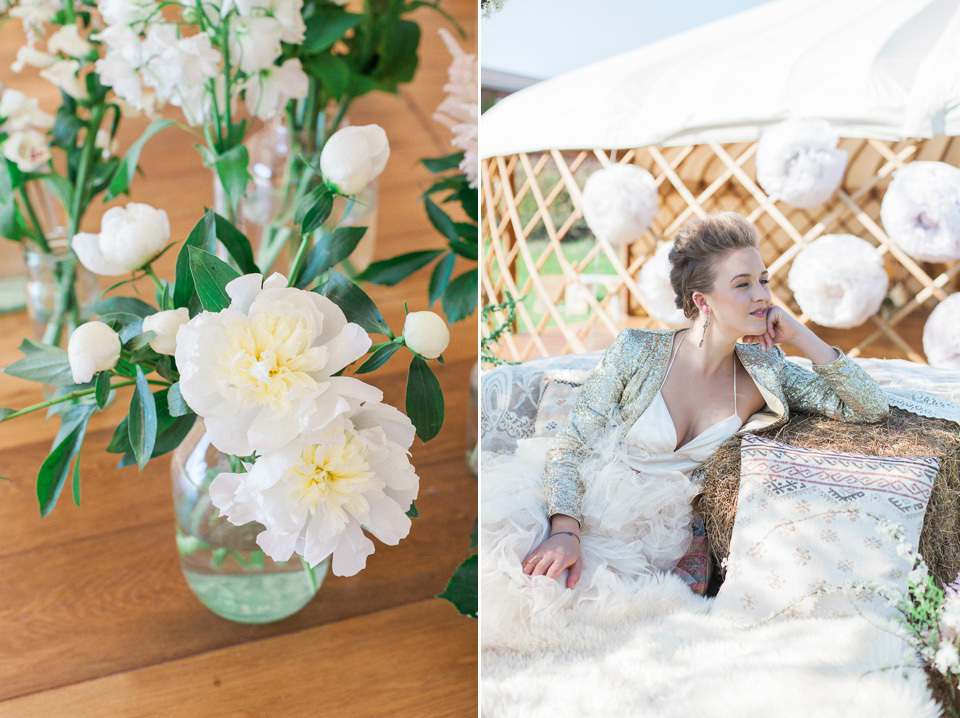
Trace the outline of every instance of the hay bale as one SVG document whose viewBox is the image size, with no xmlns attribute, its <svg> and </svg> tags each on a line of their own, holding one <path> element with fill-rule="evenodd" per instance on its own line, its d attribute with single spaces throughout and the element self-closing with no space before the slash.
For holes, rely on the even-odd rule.
<svg viewBox="0 0 960 718">
<path fill-rule="evenodd" d="M 923 524 L 919 549 L 940 584 L 952 582 L 960 572 L 960 432 L 952 422 L 919 416 L 892 406 L 884 422 L 865 425 L 845 423 L 810 414 L 796 414 L 782 427 L 776 431 L 762 434 L 767 438 L 800 447 L 882 456 L 934 456 L 940 460 L 940 471 L 935 481 Z M 735 436 L 725 442 L 703 466 L 703 491 L 698 507 L 703 516 L 712 554 L 717 564 L 728 555 L 739 491 L 740 437 Z"/>
</svg>

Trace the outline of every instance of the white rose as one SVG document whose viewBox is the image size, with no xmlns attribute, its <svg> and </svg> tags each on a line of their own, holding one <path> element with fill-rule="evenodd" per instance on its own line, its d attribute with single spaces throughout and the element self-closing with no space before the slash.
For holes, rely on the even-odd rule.
<svg viewBox="0 0 960 718">
<path fill-rule="evenodd" d="M 142 328 L 143 332 L 153 331 L 157 335 L 149 341 L 149 345 L 156 353 L 174 356 L 176 349 L 176 338 L 179 328 L 190 320 L 188 308 L 180 308 L 173 310 L 161 311 L 143 318 Z"/>
<path fill-rule="evenodd" d="M 364 126 L 354 126 L 343 128 L 332 135 L 323 148 L 320 161 L 321 171 L 327 182 L 346 195 L 355 195 L 365 188 L 370 182 L 382 173 L 389 157 L 390 149 L 386 134 L 380 126 L 372 124 Z"/>
<path fill-rule="evenodd" d="M 72 246 L 81 263 L 92 272 L 105 276 L 118 276 L 132 272 L 150 261 L 166 244 L 170 236 L 169 220 L 165 212 L 141 203 L 130 203 L 123 207 L 112 207 L 102 217 L 100 234 L 79 233 L 74 236 Z"/>
<path fill-rule="evenodd" d="M 68 57 L 85 58 L 93 48 L 92 44 L 80 36 L 78 27 L 75 23 L 63 26 L 49 37 L 47 41 L 47 50 L 51 53 L 59 53 Z"/>
<path fill-rule="evenodd" d="M 251 75 L 271 66 L 282 51 L 281 44 L 282 27 L 276 19 L 269 17 L 252 17 L 234 22 L 229 38 L 230 60 L 244 72 Z"/>
<path fill-rule="evenodd" d="M 0 118 L 5 119 L 0 129 L 9 133 L 30 128 L 43 129 L 49 129 L 53 127 L 54 117 L 40 109 L 37 99 L 26 95 L 20 91 L 8 88 L 4 90 L 0 102 Z"/>
<path fill-rule="evenodd" d="M 18 169 L 24 172 L 33 172 L 38 170 L 49 161 L 51 154 L 47 139 L 43 134 L 35 130 L 29 129 L 12 133 L 4 142 L 2 150 L 4 157 L 17 164 Z"/>
<path fill-rule="evenodd" d="M 86 88 L 78 76 L 81 66 L 77 60 L 61 60 L 40 71 L 40 76 L 54 84 L 69 96 L 78 99 L 84 99 L 87 95 Z"/>
<path fill-rule="evenodd" d="M 269 119 L 282 111 L 289 99 L 307 97 L 309 86 L 309 79 L 303 70 L 299 59 L 287 59 L 280 67 L 273 66 L 251 77 L 244 83 L 245 100 L 250 113 L 263 120 Z"/>
<path fill-rule="evenodd" d="M 38 50 L 34 47 L 29 45 L 24 45 L 18 49 L 16 59 L 12 64 L 11 68 L 14 72 L 19 73 L 27 66 L 42 68 L 47 67 L 57 61 L 56 57 L 48 53 Z"/>
<path fill-rule="evenodd" d="M 407 314 L 402 333 L 406 346 L 416 353 L 428 359 L 434 359 L 441 355 L 448 345 L 450 340 L 450 331 L 442 318 L 432 311 L 420 311 Z"/>
<path fill-rule="evenodd" d="M 120 358 L 121 342 L 118 334 L 103 322 L 91 321 L 77 327 L 70 336 L 68 343 L 68 358 L 74 382 L 78 384 L 88 383 L 96 372 L 112 369 Z"/>
</svg>

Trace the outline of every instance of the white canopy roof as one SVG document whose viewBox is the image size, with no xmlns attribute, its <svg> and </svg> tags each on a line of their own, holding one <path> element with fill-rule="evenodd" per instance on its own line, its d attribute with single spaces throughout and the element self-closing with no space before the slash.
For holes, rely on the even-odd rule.
<svg viewBox="0 0 960 718">
<path fill-rule="evenodd" d="M 481 157 L 551 149 L 627 148 L 649 145 L 676 145 L 755 140 L 766 126 L 793 117 L 826 118 L 843 136 L 888 139 L 960 134 L 960 0 L 777 0 L 544 81 L 505 98 L 480 117 Z"/>
</svg>

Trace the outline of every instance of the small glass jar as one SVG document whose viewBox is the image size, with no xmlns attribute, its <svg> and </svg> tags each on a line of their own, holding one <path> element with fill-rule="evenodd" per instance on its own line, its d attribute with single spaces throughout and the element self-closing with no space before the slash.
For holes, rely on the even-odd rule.
<svg viewBox="0 0 960 718">
<path fill-rule="evenodd" d="M 25 261 L 27 269 L 27 280 L 25 286 L 26 309 L 31 320 L 35 337 L 51 344 L 62 344 L 67 340 L 72 329 L 84 321 L 82 307 L 96 301 L 100 292 L 98 278 L 83 266 L 69 249 L 63 230 L 48 233 L 47 240 L 51 252 L 44 252 L 31 242 L 25 240 Z"/>
</svg>

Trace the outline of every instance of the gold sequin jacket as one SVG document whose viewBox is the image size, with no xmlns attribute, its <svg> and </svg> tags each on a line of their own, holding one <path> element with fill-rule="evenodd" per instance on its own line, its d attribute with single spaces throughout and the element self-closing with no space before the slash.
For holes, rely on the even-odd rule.
<svg viewBox="0 0 960 718">
<path fill-rule="evenodd" d="M 614 406 L 619 408 L 619 439 L 622 439 L 653 399 L 662 384 L 677 329 L 657 330 L 627 329 L 621 332 L 587 379 L 565 425 L 558 432 L 546 456 L 544 479 L 549 515 L 562 513 L 583 521 L 580 509 L 584 486 L 578 470 L 584 447 L 593 435 L 605 427 Z M 786 359 L 782 349 L 763 351 L 760 344 L 738 344 L 735 350 L 766 402 L 763 408 L 749 417 L 736 435 L 778 428 L 788 420 L 790 410 L 819 414 L 848 423 L 872 423 L 883 420 L 890 408 L 881 389 L 869 375 L 835 346 L 839 357 L 831 363 L 813 366 L 813 373 Z"/>
</svg>

